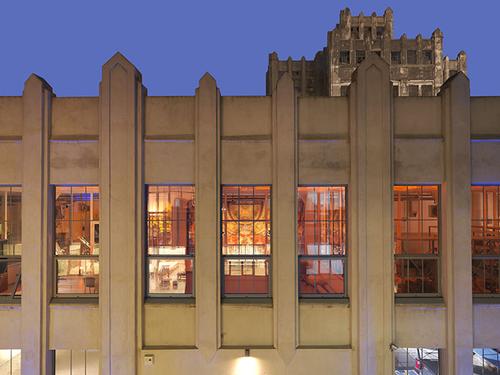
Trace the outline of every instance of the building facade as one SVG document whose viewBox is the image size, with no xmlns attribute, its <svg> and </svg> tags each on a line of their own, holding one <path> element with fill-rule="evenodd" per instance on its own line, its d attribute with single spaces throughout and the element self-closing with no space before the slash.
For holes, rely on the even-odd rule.
<svg viewBox="0 0 500 375">
<path fill-rule="evenodd" d="M 99 97 L 57 97 L 49 84 L 34 74 L 27 79 L 22 97 L 0 97 L 1 232 L 0 281 L 0 363 L 5 374 L 221 374 L 397 374 L 426 369 L 428 374 L 482 374 L 497 362 L 500 343 L 499 231 L 500 225 L 500 97 L 470 97 L 468 78 L 460 72 L 442 84 L 438 97 L 393 97 L 391 66 L 377 54 L 368 55 L 353 74 L 347 96 L 299 97 L 291 75 L 284 73 L 270 96 L 242 97 L 222 96 L 214 78 L 205 73 L 192 97 L 149 97 L 138 70 L 119 53 L 103 65 Z"/>
<path fill-rule="evenodd" d="M 443 55 L 443 33 L 437 28 L 428 40 L 419 35 L 414 39 L 408 39 L 405 33 L 398 39 L 393 39 L 393 12 L 389 7 L 380 17 L 374 13 L 369 17 L 361 13 L 357 16 L 352 16 L 350 10 L 346 8 L 340 12 L 340 20 L 336 27 L 327 33 L 327 46 L 317 53 L 314 60 L 307 60 L 303 57 L 299 60 L 294 60 L 290 57 L 286 60 L 279 60 L 277 52 L 269 54 L 269 63 L 266 78 L 266 89 L 268 96 L 272 93 L 280 77 L 286 72 L 291 75 L 298 94 L 302 96 L 346 96 L 351 80 L 352 73 L 369 54 L 377 54 L 390 64 L 390 76 L 395 96 L 436 96 L 442 84 L 450 77 L 458 72 L 466 73 L 466 54 L 462 50 L 454 61 Z"/>
</svg>

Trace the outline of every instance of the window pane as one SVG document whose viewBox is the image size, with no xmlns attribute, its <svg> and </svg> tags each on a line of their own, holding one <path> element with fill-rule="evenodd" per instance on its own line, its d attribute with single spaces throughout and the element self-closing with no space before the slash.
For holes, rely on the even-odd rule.
<svg viewBox="0 0 500 375">
<path fill-rule="evenodd" d="M 14 187 L 0 186 L 0 255 L 21 255 L 22 249 L 22 228 L 21 224 L 22 206 L 21 187 Z"/>
<path fill-rule="evenodd" d="M 345 187 L 298 187 L 298 222 L 297 227 L 298 237 L 297 241 L 299 255 L 345 255 L 346 247 L 346 224 L 345 201 Z"/>
<path fill-rule="evenodd" d="M 20 280 L 17 280 L 21 273 L 21 263 L 20 259 L 14 259 L 0 258 L 0 297 L 10 297 L 13 295 L 13 291 L 17 288 L 16 295 L 20 295 L 21 291 Z"/>
<path fill-rule="evenodd" d="M 300 294 L 345 294 L 344 285 L 344 269 L 345 267 L 344 260 L 338 259 L 323 259 L 319 258 L 315 259 L 299 259 L 299 290 Z"/>
<path fill-rule="evenodd" d="M 473 293 L 482 294 L 499 294 L 500 292 L 499 281 L 500 273 L 499 269 L 500 265 L 500 259 L 472 259 L 472 279 Z"/>
<path fill-rule="evenodd" d="M 20 375 L 21 373 L 20 368 L 21 370 L 21 350 L 17 349 L 4 349 L 0 351 L 0 375 Z"/>
<path fill-rule="evenodd" d="M 500 239 L 499 198 L 500 190 L 499 186 L 472 186 L 472 249 L 473 255 L 500 255 Z"/>
<path fill-rule="evenodd" d="M 408 259 L 395 259 L 395 293 L 409 293 L 408 284 Z"/>
<path fill-rule="evenodd" d="M 99 261 L 96 259 L 76 259 L 56 259 L 57 285 L 56 294 L 98 294 L 99 288 Z"/>
<path fill-rule="evenodd" d="M 439 289 L 438 284 L 439 280 L 438 279 L 438 259 L 423 259 L 423 293 L 438 293 Z"/>
<path fill-rule="evenodd" d="M 149 294 L 193 294 L 193 259 L 171 259 L 163 258 L 161 259 L 149 259 L 149 263 L 148 267 L 149 273 Z"/>
<path fill-rule="evenodd" d="M 440 246 L 439 241 L 439 189 L 438 185 L 426 186 L 422 185 L 410 186 L 399 186 L 395 185 L 393 190 L 394 198 L 393 212 L 394 218 L 394 252 L 396 256 L 395 263 L 395 293 L 423 294 L 430 293 L 434 294 L 439 292 L 439 284 L 438 259 Z M 436 256 L 424 260 L 421 255 L 429 255 Z M 405 259 L 396 259 L 401 255 L 405 255 Z"/>
<path fill-rule="evenodd" d="M 269 259 L 254 259 L 224 258 L 224 294 L 253 294 L 268 295 L 270 291 L 269 284 Z"/>
<path fill-rule="evenodd" d="M 395 375 L 411 374 L 439 375 L 439 352 L 437 349 L 419 348 L 399 348 L 394 352 L 395 356 Z"/>
<path fill-rule="evenodd" d="M 55 189 L 55 248 L 54 250 L 56 255 L 72 255 L 76 256 L 81 255 L 99 255 L 99 198 L 98 187 L 94 186 L 57 186 Z"/>
<path fill-rule="evenodd" d="M 270 187 L 266 186 L 223 186 L 222 191 L 222 253 L 225 255 L 269 255 L 271 248 L 270 197 Z"/>
<path fill-rule="evenodd" d="M 163 186 L 151 186 L 148 187 L 148 211 L 147 216 L 148 254 L 155 255 L 183 255 L 194 254 L 195 240 L 194 236 L 195 224 L 194 225 L 195 215 L 194 186 L 179 186 L 175 185 Z"/>
</svg>

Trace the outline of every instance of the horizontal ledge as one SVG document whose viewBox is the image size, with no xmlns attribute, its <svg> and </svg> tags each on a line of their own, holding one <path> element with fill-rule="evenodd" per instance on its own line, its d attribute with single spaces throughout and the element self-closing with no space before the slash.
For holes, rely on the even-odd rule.
<svg viewBox="0 0 500 375">
<path fill-rule="evenodd" d="M 428 134 L 417 134 L 413 135 L 407 134 L 395 134 L 394 137 L 395 140 L 399 139 L 406 140 L 413 140 L 411 139 L 420 140 L 437 140 L 444 141 L 444 137 L 442 135 Z"/>
<path fill-rule="evenodd" d="M 273 350 L 276 349 L 273 345 L 221 345 L 219 349 L 220 350 L 241 350 L 248 349 L 252 350 L 269 349 Z"/>
<path fill-rule="evenodd" d="M 400 296 L 402 297 L 395 297 L 394 301 L 396 305 L 436 305 L 440 306 L 445 307 L 445 305 L 443 297 L 418 297 L 412 296 L 404 297 Z"/>
<path fill-rule="evenodd" d="M 0 310 L 20 310 L 21 304 L 21 297 L 12 298 L 8 297 L 10 298 L 0 298 Z"/>
<path fill-rule="evenodd" d="M 187 345 L 154 345 L 148 346 L 150 345 L 144 345 L 141 350 L 145 351 L 164 350 L 197 350 L 198 348 L 199 347 Z"/>
<path fill-rule="evenodd" d="M 167 296 L 159 296 L 157 297 L 146 297 L 144 301 L 145 305 L 149 304 L 154 305 L 168 304 L 173 305 L 171 304 L 188 305 L 195 305 L 196 301 L 194 297 L 181 297 L 171 296 L 173 297 Z"/>
<path fill-rule="evenodd" d="M 97 135 L 63 135 L 59 136 L 53 136 L 48 140 L 51 142 L 89 142 L 93 141 L 95 142 L 99 141 L 99 136 Z"/>
<path fill-rule="evenodd" d="M 223 297 L 221 300 L 222 304 L 248 305 L 258 305 L 273 306 L 273 301 L 271 297 Z"/>
<path fill-rule="evenodd" d="M 339 297 L 330 296 L 326 297 L 299 297 L 299 304 L 330 304 L 349 305 L 350 301 L 348 297 Z"/>
<path fill-rule="evenodd" d="M 338 350 L 352 350 L 352 347 L 349 345 L 301 345 L 297 346 L 297 350 L 312 349 L 318 350 L 316 349 Z"/>
<path fill-rule="evenodd" d="M 176 134 L 174 135 L 147 135 L 144 137 L 144 141 L 157 142 L 164 142 L 183 141 L 194 141 L 196 137 L 192 134 Z"/>
<path fill-rule="evenodd" d="M 472 142 L 477 141 L 485 141 L 500 142 L 500 134 L 471 134 L 470 137 L 470 139 Z"/>
<path fill-rule="evenodd" d="M 223 141 L 268 141 L 272 140 L 272 135 L 235 135 L 233 136 L 222 136 L 221 139 Z"/>
<path fill-rule="evenodd" d="M 99 304 L 99 300 L 98 297 L 55 297 L 50 300 L 50 305 L 90 305 L 95 306 Z"/>
<path fill-rule="evenodd" d="M 340 141 L 342 140 L 346 141 L 350 138 L 349 137 L 348 135 L 336 134 L 299 134 L 298 136 L 298 140 L 301 141 Z"/>
<path fill-rule="evenodd" d="M 17 142 L 22 141 L 22 136 L 18 136 L 12 135 L 14 136 L 0 136 L 0 142 Z"/>
<path fill-rule="evenodd" d="M 478 305 L 482 304 L 491 305 L 500 305 L 500 296 L 498 295 L 494 296 L 473 296 L 473 304 L 477 304 Z"/>
</svg>

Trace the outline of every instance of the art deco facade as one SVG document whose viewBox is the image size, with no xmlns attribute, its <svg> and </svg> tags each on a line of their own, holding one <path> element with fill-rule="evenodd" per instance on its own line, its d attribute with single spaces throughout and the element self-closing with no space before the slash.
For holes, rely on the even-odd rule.
<svg viewBox="0 0 500 375">
<path fill-rule="evenodd" d="M 291 74 L 282 74 L 270 96 L 241 97 L 221 95 L 215 79 L 206 73 L 191 97 L 149 97 L 138 70 L 119 53 L 103 65 L 99 97 L 57 97 L 49 84 L 34 74 L 27 79 L 22 97 L 0 97 L 0 246 L 0 374 L 171 374 L 403 374 L 413 369 L 429 374 L 488 374 L 498 361 L 500 309 L 499 263 L 500 259 L 500 97 L 470 97 L 468 78 L 460 72 L 447 80 L 436 97 L 393 97 L 390 64 L 375 54 L 369 54 L 353 73 L 347 96 L 299 97 Z"/>
<path fill-rule="evenodd" d="M 348 7 L 340 12 L 340 20 L 336 27 L 327 33 L 327 46 L 316 54 L 314 60 L 307 60 L 303 57 L 299 60 L 294 60 L 290 57 L 286 60 L 279 60 L 277 52 L 270 53 L 267 75 L 267 94 L 272 93 L 280 77 L 286 72 L 290 73 L 299 96 L 346 96 L 353 72 L 369 54 L 375 54 L 383 58 L 390 66 L 390 78 L 393 85 L 393 93 L 397 96 L 432 96 L 437 95 L 442 84 L 451 76 L 460 71 L 466 74 L 466 55 L 462 50 L 454 61 L 443 55 L 443 33 L 437 28 L 429 39 L 425 39 L 419 33 L 414 40 L 404 34 L 398 39 L 393 39 L 393 13 L 389 7 L 381 17 L 373 13 L 370 17 L 362 14 L 352 16 Z"/>
</svg>

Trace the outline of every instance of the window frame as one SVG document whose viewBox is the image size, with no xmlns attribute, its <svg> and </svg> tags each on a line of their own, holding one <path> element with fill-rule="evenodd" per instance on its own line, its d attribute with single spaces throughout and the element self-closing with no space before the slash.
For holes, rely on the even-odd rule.
<svg viewBox="0 0 500 375">
<path fill-rule="evenodd" d="M 22 296 L 22 288 L 20 293 L 16 293 L 20 285 L 22 285 L 22 246 L 20 255 L 16 254 L 4 254 L 0 255 L 0 264 L 5 263 L 9 264 L 19 262 L 21 271 L 16 275 L 16 280 L 14 288 L 12 292 L 9 296 L 0 296 L 0 303 L 20 303 Z M 3 188 L 9 188 L 9 192 L 12 192 L 12 188 L 19 188 L 21 195 L 21 210 L 22 212 L 23 200 L 23 194 L 22 185 L 18 184 L 1 184 L 0 187 Z M 22 215 L 21 213 L 21 245 L 22 243 Z M 5 202 L 7 208 L 8 202 Z M 9 222 L 8 217 L 6 222 Z"/>
<path fill-rule="evenodd" d="M 101 189 L 99 184 L 54 184 L 49 186 L 51 187 L 50 195 L 52 198 L 52 219 L 50 224 L 52 225 L 53 240 L 51 244 L 52 270 L 52 294 L 54 299 L 65 300 L 77 299 L 78 300 L 99 300 L 99 291 L 96 293 L 58 293 L 58 260 L 79 260 L 83 261 L 90 260 L 97 261 L 100 267 L 100 258 L 101 248 L 99 247 L 99 255 L 56 255 L 56 245 L 57 241 L 56 232 L 56 191 L 57 187 L 77 187 L 97 187 L 99 196 L 99 210 L 101 209 Z M 99 273 L 97 276 L 99 283 L 101 279 L 101 272 L 99 267 Z M 101 221 L 101 210 L 99 212 L 99 225 Z M 90 220 L 91 223 L 94 220 Z"/>
<path fill-rule="evenodd" d="M 145 184 L 144 195 L 145 193 L 144 217 L 143 221 L 144 229 L 144 256 L 144 300 L 150 300 L 159 301 L 163 299 L 165 301 L 191 301 L 195 300 L 196 290 L 196 269 L 195 265 L 196 257 L 196 187 L 194 183 L 188 184 L 177 183 L 175 184 Z M 148 230 L 148 206 L 149 188 L 150 186 L 157 187 L 193 187 L 193 196 L 195 211 L 195 229 L 194 233 L 195 247 L 194 252 L 190 254 L 183 254 L 163 255 L 149 254 L 149 248 L 148 243 L 149 239 Z M 192 266 L 192 282 L 191 293 L 150 293 L 149 260 L 160 260 L 162 259 L 191 260 Z"/>
<path fill-rule="evenodd" d="M 272 276 L 273 270 L 273 196 L 273 189 L 272 184 L 220 184 L 220 206 L 219 211 L 220 217 L 219 222 L 220 228 L 219 226 L 220 245 L 219 249 L 220 282 L 220 294 L 222 300 L 236 300 L 240 301 L 251 300 L 271 300 L 273 295 L 273 280 Z M 269 187 L 269 198 L 270 202 L 269 207 L 269 228 L 270 232 L 269 237 L 270 250 L 269 255 L 260 254 L 226 255 L 223 254 L 223 249 L 224 245 L 223 238 L 223 212 L 222 214 L 224 195 L 224 187 Z M 266 294 L 260 293 L 225 293 L 225 259 L 241 259 L 245 260 L 250 259 L 267 260 L 268 268 L 268 291 Z"/>
<path fill-rule="evenodd" d="M 438 298 L 442 297 L 442 227 L 442 184 L 436 183 L 428 183 L 424 184 L 421 183 L 417 184 L 393 184 L 392 191 L 392 209 L 393 211 L 395 202 L 394 197 L 394 187 L 399 186 L 407 187 L 410 186 L 436 186 L 438 190 L 438 203 L 437 207 L 438 213 L 437 212 L 438 226 L 438 255 L 426 254 L 415 255 L 407 254 L 395 254 L 395 243 L 396 242 L 394 230 L 396 220 L 393 216 L 392 225 L 392 237 L 393 273 L 392 271 L 394 294 L 395 298 L 403 298 L 401 299 L 414 298 L 418 299 L 427 298 Z M 396 284 L 394 279 L 395 275 L 395 267 L 397 259 L 407 260 L 416 259 L 414 260 L 437 259 L 437 292 L 433 293 L 396 293 Z"/>
<path fill-rule="evenodd" d="M 348 260 L 349 250 L 349 201 L 348 184 L 298 184 L 296 188 L 296 226 L 295 230 L 296 254 L 296 260 L 297 264 L 296 268 L 297 272 L 297 294 L 299 299 L 311 301 L 318 300 L 340 300 L 348 298 L 349 274 L 348 270 L 349 268 Z M 344 202 L 345 208 L 345 255 L 299 255 L 298 226 L 299 225 L 298 218 L 298 189 L 302 187 L 343 187 L 345 200 Z M 300 291 L 299 268 L 301 259 L 328 260 L 339 260 L 343 261 L 344 293 L 329 293 L 321 294 L 307 293 L 301 294 Z"/>
<path fill-rule="evenodd" d="M 496 187 L 497 197 L 499 207 L 500 205 L 500 184 L 471 184 L 471 266 L 474 260 L 497 260 L 499 263 L 499 280 L 497 281 L 500 289 L 500 250 L 498 255 L 492 255 L 488 254 L 480 255 L 474 255 L 473 247 L 472 243 L 473 239 L 473 233 L 472 226 L 475 220 L 472 217 L 472 201 L 473 187 L 482 187 L 482 192 L 483 206 L 484 202 L 485 187 Z M 472 289 L 473 298 L 483 299 L 485 300 L 494 299 L 498 300 L 500 297 L 500 291 L 497 293 L 474 293 L 474 289 Z M 471 273 L 471 276 L 472 282 L 474 278 L 474 273 Z M 483 217 L 481 221 L 489 220 Z M 499 218 L 494 220 L 498 220 L 500 225 L 500 215 Z M 474 270 L 471 268 L 471 272 Z"/>
<path fill-rule="evenodd" d="M 345 50 L 345 49 L 339 51 L 339 65 L 350 65 L 351 63 L 351 51 L 349 50 Z"/>
</svg>

